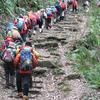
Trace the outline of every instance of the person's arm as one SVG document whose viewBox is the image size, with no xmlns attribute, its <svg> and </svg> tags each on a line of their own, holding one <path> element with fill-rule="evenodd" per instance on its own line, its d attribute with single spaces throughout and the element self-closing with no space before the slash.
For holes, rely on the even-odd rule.
<svg viewBox="0 0 100 100">
<path fill-rule="evenodd" d="M 37 64 L 37 61 L 34 55 L 33 56 L 33 60 L 34 64 L 33 65 L 33 69 L 36 68 Z"/>
<path fill-rule="evenodd" d="M 17 67 L 20 61 L 21 54 L 20 53 L 18 54 L 17 55 L 15 58 L 14 62 L 14 66 Z"/>
</svg>

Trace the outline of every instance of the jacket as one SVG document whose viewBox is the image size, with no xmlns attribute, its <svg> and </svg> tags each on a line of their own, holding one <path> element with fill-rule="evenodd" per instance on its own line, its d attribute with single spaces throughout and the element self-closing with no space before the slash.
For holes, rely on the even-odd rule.
<svg viewBox="0 0 100 100">
<path fill-rule="evenodd" d="M 18 67 L 21 59 L 21 54 L 19 53 L 16 57 L 14 61 L 15 68 L 16 67 Z M 18 73 L 23 74 L 32 74 L 32 70 L 27 71 L 20 69 L 18 69 Z M 37 64 L 37 61 L 33 53 L 33 49 L 30 47 L 28 48 L 30 48 L 33 55 L 33 63 L 34 61 L 33 69 L 36 68 Z"/>
<path fill-rule="evenodd" d="M 47 18 L 52 18 L 53 14 L 51 11 L 51 16 L 47 16 Z"/>
</svg>

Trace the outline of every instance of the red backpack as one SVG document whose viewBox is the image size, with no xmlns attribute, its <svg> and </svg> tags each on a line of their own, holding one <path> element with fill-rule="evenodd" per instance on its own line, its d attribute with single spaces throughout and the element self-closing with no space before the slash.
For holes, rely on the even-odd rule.
<svg viewBox="0 0 100 100">
<path fill-rule="evenodd" d="M 64 9 L 66 8 L 66 5 L 63 1 L 61 5 L 63 10 Z"/>
</svg>

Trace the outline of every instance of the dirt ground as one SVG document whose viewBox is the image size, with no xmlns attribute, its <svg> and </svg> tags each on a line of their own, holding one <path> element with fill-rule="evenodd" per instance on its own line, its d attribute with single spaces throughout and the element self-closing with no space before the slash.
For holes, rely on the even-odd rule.
<svg viewBox="0 0 100 100">
<path fill-rule="evenodd" d="M 43 33 L 39 33 L 37 27 L 37 33 L 30 38 L 31 41 L 35 46 L 36 51 L 40 54 L 40 56 L 38 60 L 38 65 L 36 69 L 35 70 L 35 79 L 34 77 L 32 78 L 33 82 L 33 89 L 32 87 L 29 91 L 29 100 L 98 100 L 100 99 L 97 96 L 97 91 L 89 89 L 86 83 L 86 82 L 85 78 L 82 78 L 76 77 L 80 74 L 74 71 L 75 69 L 73 64 L 74 62 L 68 58 L 67 53 L 68 55 L 68 51 L 72 49 L 75 44 L 77 40 L 79 40 L 84 36 L 86 35 L 86 31 L 89 19 L 87 16 L 81 13 L 77 13 L 67 12 L 64 20 L 55 24 L 52 24 L 52 28 L 48 30 L 44 29 Z M 0 73 L 1 73 L 0 76 L 0 100 L 22 100 L 22 98 L 20 98 L 16 97 L 17 94 L 16 89 L 8 89 L 4 88 L 5 84 L 5 79 L 4 74 L 3 63 L 1 60 Z M 35 85 L 36 82 L 36 87 Z"/>
</svg>

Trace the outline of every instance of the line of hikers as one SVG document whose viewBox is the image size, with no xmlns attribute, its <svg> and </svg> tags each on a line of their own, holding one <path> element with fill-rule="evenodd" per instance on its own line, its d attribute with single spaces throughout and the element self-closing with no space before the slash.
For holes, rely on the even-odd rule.
<svg viewBox="0 0 100 100">
<path fill-rule="evenodd" d="M 39 25 L 39 31 L 40 33 L 43 32 L 44 25 L 45 25 L 47 30 L 48 30 L 49 26 L 50 28 L 52 27 L 51 22 L 51 18 L 54 17 L 54 23 L 59 22 L 57 21 L 63 20 L 66 12 L 69 6 L 71 5 L 73 6 L 73 10 L 77 11 L 78 7 L 77 2 L 76 0 L 68 0 L 66 3 L 66 0 L 58 0 L 54 5 L 49 8 L 43 9 L 41 9 L 36 12 L 30 11 L 26 14 L 24 15 L 20 14 L 18 18 L 14 19 L 14 21 L 13 23 L 9 23 L 6 32 L 6 36 L 2 45 L 1 55 L 1 59 L 5 62 L 4 65 L 5 72 L 6 88 L 15 87 L 15 76 L 16 78 L 16 83 L 18 94 L 17 96 L 23 97 L 23 100 L 28 100 L 28 94 L 30 82 L 32 81 L 32 74 L 37 65 L 37 60 L 39 57 L 39 53 L 35 50 L 34 45 L 32 45 L 30 40 L 25 38 L 27 38 L 27 36 L 31 37 L 31 35 L 36 34 L 37 28 L 36 26 Z M 22 90 L 22 81 L 24 85 L 24 90 Z M 45 19 L 45 23 L 44 22 Z"/>
</svg>

